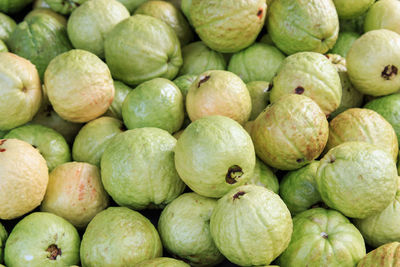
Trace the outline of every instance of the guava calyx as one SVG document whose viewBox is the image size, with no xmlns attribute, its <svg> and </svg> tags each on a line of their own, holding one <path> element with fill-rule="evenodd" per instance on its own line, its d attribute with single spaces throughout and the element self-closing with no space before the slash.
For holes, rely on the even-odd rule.
<svg viewBox="0 0 400 267">
<path fill-rule="evenodd" d="M 204 83 L 210 79 L 210 75 L 207 75 L 203 77 L 202 76 L 198 84 L 198 88 L 200 88 L 201 84 Z"/>
<path fill-rule="evenodd" d="M 322 238 L 327 239 L 328 239 L 328 234 L 325 232 L 321 232 L 321 234 L 320 234 Z"/>
<path fill-rule="evenodd" d="M 303 88 L 305 87 L 299 86 L 295 88 L 295 93 L 300 95 L 304 93 L 305 89 Z"/>
<path fill-rule="evenodd" d="M 234 193 L 233 200 L 237 199 L 241 199 L 239 198 L 247 193 L 243 191 L 241 191 L 237 192 L 235 195 Z"/>
<path fill-rule="evenodd" d="M 226 179 L 225 179 L 228 184 L 235 184 L 239 178 L 243 175 L 243 172 L 241 167 L 237 165 L 232 165 L 234 166 L 229 167 L 228 171 L 226 175 Z"/>
<path fill-rule="evenodd" d="M 50 253 L 49 254 L 47 257 L 51 260 L 56 260 L 57 256 L 62 255 L 62 252 L 60 248 L 55 244 L 52 244 L 45 250 Z"/>
<path fill-rule="evenodd" d="M 396 66 L 392 65 L 386 65 L 384 69 L 381 74 L 382 78 L 384 78 L 386 80 L 390 80 L 396 77 L 398 73 L 398 68 Z"/>
</svg>

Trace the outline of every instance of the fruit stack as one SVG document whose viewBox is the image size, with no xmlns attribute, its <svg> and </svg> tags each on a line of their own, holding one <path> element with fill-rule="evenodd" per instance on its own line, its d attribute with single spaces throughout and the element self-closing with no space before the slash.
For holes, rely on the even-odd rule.
<svg viewBox="0 0 400 267">
<path fill-rule="evenodd" d="M 400 136 L 400 0 L 213 0 L 0 0 L 0 262 L 9 267 L 80 266 L 86 267 L 217 266 L 359 266 L 400 267 L 400 184 L 397 165 Z"/>
</svg>

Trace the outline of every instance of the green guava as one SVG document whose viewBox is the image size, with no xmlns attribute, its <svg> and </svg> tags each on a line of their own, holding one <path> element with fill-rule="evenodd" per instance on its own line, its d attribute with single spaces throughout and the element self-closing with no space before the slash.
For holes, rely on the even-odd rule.
<svg viewBox="0 0 400 267">
<path fill-rule="evenodd" d="M 15 29 L 16 25 L 16 23 L 12 18 L 5 14 L 0 12 L 0 40 L 7 42 L 10 34 Z"/>
<path fill-rule="evenodd" d="M 136 266 L 137 263 L 162 256 L 162 246 L 159 235 L 157 231 L 150 221 L 138 212 L 129 209 L 125 207 L 111 207 L 97 214 L 89 224 L 82 238 L 81 249 L 81 262 L 82 266 L 101 266 L 105 267 L 124 266 Z"/>
<path fill-rule="evenodd" d="M 67 15 L 71 14 L 74 10 L 88 0 L 66 0 L 68 1 L 62 0 L 44 0 L 49 6 L 52 10 L 58 13 L 65 15 Z"/>
<path fill-rule="evenodd" d="M 245 49 L 234 54 L 230 60 L 228 67 L 228 71 L 230 71 L 236 74 L 246 83 L 253 81 L 263 81 L 270 82 L 277 72 L 281 64 L 285 57 L 285 55 L 273 46 L 261 43 L 256 43 Z"/>
<path fill-rule="evenodd" d="M 182 261 L 170 258 L 164 257 L 160 257 L 154 259 L 148 260 L 141 262 L 140 263 L 135 265 L 135 267 L 189 267 L 191 266 Z"/>
<path fill-rule="evenodd" d="M 272 191 L 277 194 L 278 194 L 279 190 L 279 182 L 277 177 L 271 169 L 270 167 L 269 167 L 256 157 L 256 161 L 253 176 L 244 184 L 251 184 L 261 186 L 266 188 Z"/>
<path fill-rule="evenodd" d="M 370 252 L 363 258 L 358 262 L 357 267 L 397 267 L 399 264 L 400 242 L 393 242 L 381 246 L 374 250 Z"/>
<path fill-rule="evenodd" d="M 48 167 L 49 173 L 57 166 L 66 162 L 71 161 L 71 154 L 70 149 L 66 141 L 62 135 L 54 130 L 48 127 L 43 126 L 38 124 L 28 124 L 13 129 L 4 136 L 5 139 L 18 139 L 26 142 L 37 148 L 40 153 L 46 161 Z"/>
<path fill-rule="evenodd" d="M 0 12 L 3 12 L 9 14 L 13 14 L 17 13 L 27 6 L 29 4 L 33 2 L 33 0 L 0 0 Z"/>
<path fill-rule="evenodd" d="M 400 34 L 400 22 L 398 18 L 400 17 L 400 2 L 396 0 L 380 0 L 373 4 L 371 8 L 368 11 L 365 19 L 364 26 L 364 31 L 367 32 L 373 30 L 382 29 L 386 29 L 391 30 Z"/>
<path fill-rule="evenodd" d="M 177 140 L 166 131 L 158 128 L 138 128 L 121 133 L 115 136 L 107 146 L 101 159 L 101 176 L 104 187 L 109 194 L 120 206 L 125 206 L 137 210 L 148 208 L 161 208 L 177 197 L 183 192 L 185 185 L 179 177 L 174 165 L 174 151 Z"/>
<path fill-rule="evenodd" d="M 236 122 L 228 117 L 220 116 L 207 116 L 192 123 L 186 128 L 178 140 L 175 149 L 175 161 L 176 169 L 184 182 L 195 192 L 203 196 L 218 198 L 223 196 L 230 190 L 247 182 L 253 175 L 255 164 L 255 155 L 253 143 L 248 133 Z"/>
<path fill-rule="evenodd" d="M 251 114 L 249 118 L 249 120 L 255 120 L 259 114 L 263 111 L 269 102 L 270 86 L 271 84 L 267 82 L 263 81 L 254 81 L 246 84 L 248 91 L 249 91 L 252 103 L 252 107 Z"/>
<path fill-rule="evenodd" d="M 276 102 L 281 96 L 289 94 L 296 94 L 308 96 L 317 103 L 326 115 L 328 115 L 337 109 L 341 103 L 342 89 L 340 77 L 335 67 L 324 55 L 313 52 L 300 52 L 285 58 L 273 80 L 273 86 L 270 95 L 270 99 L 271 103 Z"/>
<path fill-rule="evenodd" d="M 23 267 L 30 266 L 34 267 L 53 266 L 71 266 L 79 263 L 79 258 L 80 238 L 78 233 L 74 226 L 64 219 L 51 213 L 43 212 L 34 212 L 18 222 L 10 234 L 6 242 L 5 251 L 5 265 L 12 267 Z"/>
<path fill-rule="evenodd" d="M 210 225 L 211 234 L 217 247 L 224 256 L 230 261 L 241 266 L 262 265 L 267 265 L 282 253 L 288 246 L 291 238 L 293 226 L 289 210 L 279 196 L 266 188 L 254 185 L 244 185 L 230 191 L 218 201 L 216 206 L 211 216 Z"/>
<path fill-rule="evenodd" d="M 8 235 L 7 231 L 6 230 L 2 224 L 0 222 L 0 262 L 3 262 L 4 254 L 4 249 L 5 245 Z"/>
<path fill-rule="evenodd" d="M 364 13 L 373 5 L 376 0 L 332 0 L 335 5 L 339 18 L 344 19 L 351 19 L 356 18 Z"/>
<path fill-rule="evenodd" d="M 352 267 L 356 265 L 358 261 L 366 255 L 366 250 L 363 238 L 357 229 L 347 218 L 337 211 L 318 208 L 303 211 L 293 218 L 293 232 L 291 241 L 288 247 L 279 258 L 278 262 L 281 267 L 294 266 L 307 266 L 311 267 L 328 266 L 335 266 Z"/>
<path fill-rule="evenodd" d="M 350 19 L 339 19 L 340 31 L 341 32 L 349 32 L 347 31 L 354 32 L 360 34 L 364 33 L 364 22 L 366 15 L 366 13 L 364 13 L 364 14 L 357 17 L 358 18 Z"/>
<path fill-rule="evenodd" d="M 188 74 L 198 75 L 206 71 L 211 70 L 226 70 L 226 63 L 225 59 L 222 54 L 213 50 L 208 47 L 202 42 L 198 41 L 185 46 L 182 49 L 183 64 L 179 72 L 179 75 L 183 75 Z"/>
<path fill-rule="evenodd" d="M 125 99 L 122 106 L 122 114 L 123 120 L 128 129 L 131 129 L 145 127 L 156 127 L 167 131 L 172 134 L 181 128 L 184 118 L 184 107 L 182 94 L 177 86 L 172 82 L 164 78 L 155 78 L 141 84 L 129 93 Z"/>
<path fill-rule="evenodd" d="M 172 79 L 176 76 L 182 64 L 182 58 L 179 40 L 172 28 L 159 19 L 144 15 L 137 14 L 123 21 L 114 27 L 105 38 L 105 58 L 108 65 L 114 78 L 123 82 L 129 85 L 136 85 L 157 77 Z"/>
<path fill-rule="evenodd" d="M 110 71 L 105 63 L 95 55 L 87 51 L 74 49 L 59 55 L 52 60 L 45 71 L 44 80 L 44 89 L 54 110 L 64 119 L 69 121 L 81 123 L 95 119 L 107 111 L 113 100 L 114 96 L 114 86 Z"/>
<path fill-rule="evenodd" d="M 275 46 L 274 42 L 272 41 L 271 36 L 267 33 L 263 35 L 259 42 L 262 43 L 267 44 L 273 46 Z"/>
<path fill-rule="evenodd" d="M 39 16 L 49 16 L 55 19 L 66 28 L 67 26 L 67 21 L 66 17 L 60 14 L 55 12 L 49 8 L 36 8 L 38 9 L 34 9 L 27 14 L 24 19 L 26 21 L 28 21 L 32 19 L 32 17 Z"/>
<path fill-rule="evenodd" d="M 132 89 L 132 88 L 128 86 L 121 82 L 114 80 L 113 82 L 115 91 L 114 96 L 113 102 L 111 104 L 108 110 L 104 115 L 107 116 L 111 116 L 116 118 L 120 120 L 122 120 L 122 106 L 124 101 L 126 97 Z"/>
<path fill-rule="evenodd" d="M 124 131 L 124 127 L 122 122 L 116 118 L 108 117 L 101 117 L 91 121 L 84 125 L 79 132 L 76 137 L 73 144 L 72 149 L 72 156 L 75 161 L 82 162 L 86 162 L 94 165 L 98 167 L 100 166 L 101 157 L 106 147 L 111 141 L 114 136 Z"/>
<path fill-rule="evenodd" d="M 320 161 L 316 177 L 317 187 L 322 199 L 326 205 L 343 213 L 345 216 L 353 218 L 364 219 L 383 210 L 394 200 L 397 189 L 397 171 L 396 164 L 392 157 L 389 153 L 374 145 L 363 142 L 346 142 L 331 149 Z"/>
<path fill-rule="evenodd" d="M 219 52 L 228 53 L 233 53 L 241 50 L 251 45 L 255 40 L 262 29 L 265 20 L 267 9 L 266 0 L 192 0 L 189 9 L 189 16 L 193 26 L 202 41 L 210 48 Z"/>
<path fill-rule="evenodd" d="M 192 0 L 182 0 L 181 3 L 181 8 L 182 12 L 185 16 L 190 24 L 193 25 L 192 21 L 190 17 L 190 9 L 192 2 Z"/>
<path fill-rule="evenodd" d="M 400 90 L 400 35 L 392 31 L 384 29 L 380 29 L 367 32 L 354 42 L 346 57 L 348 74 L 352 83 L 359 92 L 374 96 L 381 96 L 390 94 Z"/>
<path fill-rule="evenodd" d="M 179 10 L 180 10 L 181 2 L 181 0 L 167 0 L 167 2 L 169 2 L 174 5 L 174 7 L 178 9 Z"/>
<path fill-rule="evenodd" d="M 45 0 L 34 0 L 33 7 L 33 9 L 37 9 L 44 8 L 50 9 L 50 6 L 47 4 Z"/>
<path fill-rule="evenodd" d="M 257 118 L 252 127 L 251 134 L 257 156 L 264 162 L 272 167 L 283 170 L 294 170 L 306 165 L 318 157 L 322 152 L 328 139 L 329 127 L 325 115 L 316 103 L 306 96 L 294 94 L 290 94 L 280 98 L 275 103 L 268 106 Z"/>
<path fill-rule="evenodd" d="M 9 51 L 5 43 L 0 38 L 0 52 L 8 52 Z"/>
<path fill-rule="evenodd" d="M 335 54 L 337 54 L 345 58 L 352 45 L 360 36 L 358 33 L 350 31 L 345 31 L 347 32 L 340 32 L 337 41 L 333 47 L 330 51 L 330 53 Z"/>
<path fill-rule="evenodd" d="M 120 2 L 126 7 L 131 14 L 133 13 L 136 8 L 140 6 L 140 5 L 149 0 L 117 0 Z"/>
<path fill-rule="evenodd" d="M 195 193 L 187 193 L 180 196 L 165 207 L 160 216 L 158 224 L 158 229 L 164 248 L 173 256 L 184 260 L 192 266 L 214 266 L 221 262 L 224 258 L 217 248 L 211 236 L 209 224 L 211 215 L 217 204 L 217 200 L 212 198 L 203 197 Z"/>
<path fill-rule="evenodd" d="M 186 97 L 190 88 L 190 87 L 194 81 L 195 81 L 198 76 L 198 75 L 191 74 L 188 74 L 177 77 L 174 81 L 173 79 L 173 81 L 175 84 L 180 90 L 182 94 L 184 104 L 186 101 Z"/>
<path fill-rule="evenodd" d="M 337 13 L 333 1 L 329 0 L 308 0 L 307 2 L 296 0 L 288 0 L 284 1 L 273 1 L 269 7 L 268 16 L 268 32 L 271 38 L 278 48 L 288 55 L 304 51 L 311 51 L 320 53 L 324 53 L 333 47 L 337 39 L 339 30 L 339 22 Z"/>
</svg>

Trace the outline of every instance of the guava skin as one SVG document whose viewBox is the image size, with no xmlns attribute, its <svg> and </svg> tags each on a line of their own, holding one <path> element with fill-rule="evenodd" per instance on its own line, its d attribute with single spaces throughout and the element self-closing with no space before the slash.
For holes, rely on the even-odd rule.
<svg viewBox="0 0 400 267">
<path fill-rule="evenodd" d="M 29 12 L 24 18 L 25 21 L 31 20 L 33 17 L 38 16 L 49 16 L 55 19 L 66 28 L 67 26 L 67 21 L 66 17 L 60 14 L 55 12 L 49 8 L 36 8 Z"/>
<path fill-rule="evenodd" d="M 43 9 L 45 8 L 50 9 L 50 6 L 44 1 L 46 0 L 34 0 L 33 7 L 33 9 L 38 9 L 43 8 Z"/>
<path fill-rule="evenodd" d="M 182 0 L 181 3 L 181 8 L 182 12 L 185 16 L 190 24 L 193 25 L 190 17 L 190 7 L 192 3 L 192 0 Z"/>
<path fill-rule="evenodd" d="M 190 20 L 200 38 L 207 46 L 216 51 L 224 53 L 233 53 L 241 50 L 251 45 L 256 39 L 264 24 L 267 10 L 266 0 L 192 0 L 190 5 L 189 14 Z"/>
<path fill-rule="evenodd" d="M 20 11 L 29 4 L 33 2 L 33 0 L 3 0 L 1 1 L 0 2 L 0 12 L 3 12 L 9 14 L 14 14 L 19 12 Z"/>
<path fill-rule="evenodd" d="M 291 238 L 293 226 L 289 210 L 279 196 L 266 188 L 254 185 L 245 185 L 231 190 L 219 200 L 211 216 L 210 225 L 211 234 L 216 245 L 222 254 L 231 262 L 242 266 L 263 265 L 267 265 L 284 251 L 289 244 Z"/>
<path fill-rule="evenodd" d="M 381 29 L 386 29 L 391 30 L 400 34 L 400 23 L 398 19 L 400 15 L 400 2 L 396 0 L 382 0 L 375 2 L 372 6 L 368 11 L 365 18 L 364 27 L 364 31 L 367 32 L 372 30 Z"/>
<path fill-rule="evenodd" d="M 254 81 L 252 82 L 246 84 L 246 85 L 251 97 L 252 103 L 252 109 L 251 114 L 249 118 L 249 120 L 255 120 L 259 114 L 263 111 L 269 102 L 270 87 L 273 85 L 269 83 L 264 81 Z"/>
<path fill-rule="evenodd" d="M 126 97 L 132 89 L 132 88 L 128 86 L 121 82 L 115 80 L 113 81 L 115 90 L 113 102 L 111 104 L 108 110 L 104 115 L 107 116 L 111 116 L 116 118 L 120 120 L 122 120 L 122 106 L 124 101 Z"/>
<path fill-rule="evenodd" d="M 309 0 L 305 5 L 304 1 L 296 0 L 287 0 L 285 1 L 273 1 L 270 6 L 268 13 L 268 31 L 273 41 L 279 49 L 288 55 L 294 54 L 298 52 L 309 51 L 324 53 L 333 47 L 337 39 L 339 30 L 339 22 L 337 13 L 333 1 L 329 0 Z"/>
<path fill-rule="evenodd" d="M 248 181 L 246 184 L 252 184 L 264 187 L 271 190 L 272 191 L 277 194 L 278 194 L 279 190 L 279 182 L 277 177 L 273 172 L 270 167 L 263 163 L 260 159 L 256 158 L 256 162 L 253 175 Z"/>
<path fill-rule="evenodd" d="M 245 183 L 252 177 L 255 164 L 255 154 L 253 144 L 249 135 L 238 123 L 233 120 L 223 116 L 208 116 L 195 121 L 189 125 L 178 139 L 175 149 L 175 165 L 181 179 L 195 192 L 203 196 L 218 198 L 223 196 L 230 190 Z"/>
<path fill-rule="evenodd" d="M 189 267 L 191 266 L 182 261 L 170 258 L 162 257 L 158 258 L 152 259 L 151 260 L 147 260 L 135 265 L 137 267 Z"/>
<path fill-rule="evenodd" d="M 7 15 L 0 12 L 0 39 L 6 43 L 8 40 L 9 36 L 16 26 L 16 23 L 12 18 Z"/>
<path fill-rule="evenodd" d="M 346 216 L 351 218 L 364 219 L 383 210 L 394 200 L 397 189 L 397 170 L 395 161 L 393 159 L 392 155 L 376 146 L 365 142 L 347 142 L 331 149 L 320 161 L 316 177 L 317 187 L 323 201 L 328 206 L 339 211 Z"/>
<path fill-rule="evenodd" d="M 61 0 L 45 0 L 45 2 L 49 5 L 51 9 L 58 13 L 65 15 L 67 15 L 71 14 L 74 10 L 88 0 L 67 0 L 69 1 Z"/>
<path fill-rule="evenodd" d="M 337 54 L 345 58 L 352 45 L 360 36 L 358 33 L 350 31 L 346 31 L 344 32 L 340 32 L 337 41 L 333 47 L 330 51 L 330 53 L 335 54 Z"/>
<path fill-rule="evenodd" d="M 7 231 L 6 230 L 2 224 L 0 222 L 0 262 L 3 262 L 4 254 L 4 249 L 5 245 L 8 235 Z"/>
<path fill-rule="evenodd" d="M 338 266 L 351 267 L 356 265 L 358 261 L 366 255 L 366 250 L 363 238 L 357 229 L 347 218 L 337 211 L 318 208 L 314 208 L 303 212 L 297 215 L 293 219 L 293 232 L 291 241 L 288 247 L 279 258 L 278 262 L 281 267 L 294 266 L 308 266 L 312 267 L 325 266 Z"/>
<path fill-rule="evenodd" d="M 186 101 L 186 97 L 190 88 L 190 87 L 194 81 L 195 81 L 198 76 L 197 75 L 187 74 L 188 75 L 183 75 L 178 77 L 174 80 L 173 81 L 175 84 L 180 90 L 182 94 L 184 104 Z"/>
<path fill-rule="evenodd" d="M 81 249 L 81 264 L 88 267 L 99 266 L 109 267 L 118 266 L 136 266 L 137 263 L 162 256 L 162 246 L 159 235 L 157 231 L 150 221 L 138 212 L 129 209 L 125 207 L 111 207 L 97 214 L 89 224 L 82 238 Z"/>
<path fill-rule="evenodd" d="M 8 52 L 9 51 L 5 43 L 3 42 L 5 41 L 0 40 L 0 52 Z"/>
<path fill-rule="evenodd" d="M 364 28 L 363 30 L 364 25 L 364 21 L 366 16 L 366 13 L 364 13 L 364 14 L 353 19 L 339 19 L 340 28 L 340 32 L 346 32 L 348 31 L 355 32 L 361 35 L 362 34 L 364 33 Z"/>
<path fill-rule="evenodd" d="M 370 252 L 363 258 L 358 262 L 357 267 L 394 267 L 398 266 L 399 262 L 400 244 L 399 242 L 393 242 L 381 246 L 374 250 Z"/>
<path fill-rule="evenodd" d="M 126 7 L 131 14 L 133 13 L 136 8 L 137 8 L 142 4 L 149 0 L 117 0 L 120 2 Z"/>
<path fill-rule="evenodd" d="M 64 219 L 51 213 L 43 212 L 35 212 L 20 220 L 10 234 L 6 242 L 5 251 L 5 265 L 12 267 L 21 267 L 30 266 L 34 267 L 53 266 L 69 266 L 79 264 L 79 254 L 80 238 L 78 233 L 74 226 Z"/>
<path fill-rule="evenodd" d="M 356 18 L 364 13 L 373 5 L 376 0 L 333 0 L 334 3 L 338 14 L 339 18 L 344 19 L 351 19 Z"/>
</svg>

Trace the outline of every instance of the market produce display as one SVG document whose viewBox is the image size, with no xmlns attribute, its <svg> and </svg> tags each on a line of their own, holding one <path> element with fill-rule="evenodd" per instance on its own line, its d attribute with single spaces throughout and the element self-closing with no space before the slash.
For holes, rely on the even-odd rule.
<svg viewBox="0 0 400 267">
<path fill-rule="evenodd" d="M 247 266 L 314 267 L 400 267 L 400 0 L 0 0 L 0 267 L 224 267 Z"/>
</svg>

